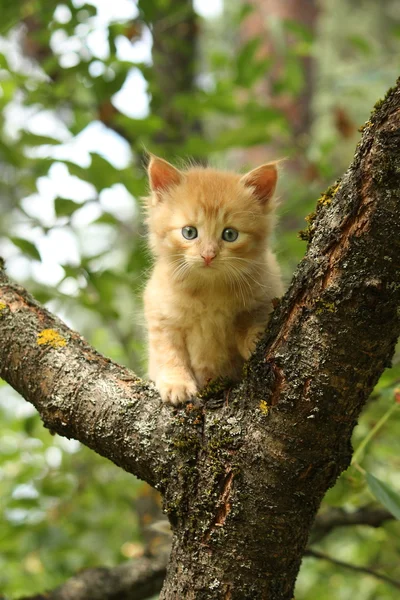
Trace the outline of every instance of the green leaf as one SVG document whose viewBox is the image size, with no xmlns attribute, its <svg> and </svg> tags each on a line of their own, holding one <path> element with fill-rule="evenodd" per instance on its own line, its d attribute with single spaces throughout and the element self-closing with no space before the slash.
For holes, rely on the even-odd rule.
<svg viewBox="0 0 400 600">
<path fill-rule="evenodd" d="M 10 71 L 7 58 L 3 53 L 0 53 L 0 69 L 4 69 L 5 70 Z"/>
<path fill-rule="evenodd" d="M 371 492 L 396 518 L 396 519 L 400 520 L 400 495 L 384 482 L 383 482 L 368 472 L 366 475 L 367 482 Z"/>
<path fill-rule="evenodd" d="M 55 210 L 57 217 L 70 216 L 77 210 L 82 207 L 82 204 L 73 201 L 65 198 L 57 197 L 54 202 Z"/>
<path fill-rule="evenodd" d="M 247 3 L 243 3 L 240 8 L 237 16 L 237 20 L 238 24 L 241 24 L 248 16 L 254 12 L 255 8 L 253 5 Z"/>
<path fill-rule="evenodd" d="M 398 383 L 400 380 L 400 363 L 389 368 L 385 369 L 374 389 L 374 392 L 381 393 L 385 388 L 388 390 L 390 399 L 392 397 L 394 389 L 398 387 Z"/>
<path fill-rule="evenodd" d="M 352 46 L 359 50 L 365 55 L 371 55 L 372 51 L 372 48 L 366 37 L 358 35 L 353 35 L 348 38 Z"/>
<path fill-rule="evenodd" d="M 91 165 L 86 169 L 87 175 L 86 179 L 94 185 L 99 192 L 103 189 L 111 187 L 114 183 L 119 183 L 120 179 L 120 171 L 112 165 L 102 156 L 94 152 L 91 155 Z"/>
<path fill-rule="evenodd" d="M 94 221 L 94 223 L 107 224 L 105 225 L 119 226 L 121 222 L 115 216 L 110 213 L 106 212 L 104 212 L 99 218 Z"/>
<path fill-rule="evenodd" d="M 10 237 L 11 242 L 20 249 L 23 253 L 28 255 L 32 258 L 36 260 L 41 261 L 41 257 L 35 245 L 31 242 L 25 239 L 17 237 Z"/>
<path fill-rule="evenodd" d="M 253 74 L 253 69 L 260 62 L 256 58 L 257 53 L 261 45 L 261 37 L 256 37 L 251 39 L 243 45 L 237 58 L 236 65 L 237 72 L 236 79 L 237 84 L 247 87 L 250 87 L 259 72 L 258 67 L 256 70 L 256 74 Z M 268 68 L 267 62 L 264 71 Z M 251 77 L 248 75 L 251 71 Z"/>
<path fill-rule="evenodd" d="M 289 19 L 285 19 L 283 23 L 284 28 L 294 34 L 299 39 L 309 44 L 311 44 L 314 40 L 314 35 L 311 29 L 297 21 Z"/>
<path fill-rule="evenodd" d="M 38 417 L 36 414 L 29 416 L 23 421 L 23 428 L 25 432 L 29 435 L 33 435 L 34 430 L 38 423 Z"/>
<path fill-rule="evenodd" d="M 87 13 L 87 17 L 92 17 L 96 16 L 97 12 L 97 7 L 90 3 L 86 3 L 80 6 L 79 5 L 79 10 L 78 15 L 79 17 L 79 13 L 83 12 L 83 11 Z M 83 20 L 83 16 L 81 16 L 79 20 Z"/>
<path fill-rule="evenodd" d="M 53 137 L 42 135 L 36 134 L 29 132 L 24 131 L 21 136 L 20 141 L 24 144 L 28 146 L 52 145 L 56 145 L 60 144 L 60 140 Z"/>
<path fill-rule="evenodd" d="M 284 65 L 283 73 L 279 80 L 274 84 L 274 91 L 277 93 L 290 93 L 295 96 L 301 93 L 304 86 L 304 73 L 302 64 L 298 57 L 288 55 Z"/>
</svg>

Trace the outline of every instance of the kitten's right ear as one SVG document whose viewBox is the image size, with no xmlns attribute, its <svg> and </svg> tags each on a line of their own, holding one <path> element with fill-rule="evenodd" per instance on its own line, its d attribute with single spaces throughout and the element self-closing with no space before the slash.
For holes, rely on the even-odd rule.
<svg viewBox="0 0 400 600">
<path fill-rule="evenodd" d="M 262 165 L 259 167 L 252 170 L 241 178 L 241 182 L 247 187 L 252 188 L 254 194 L 261 205 L 268 207 L 276 187 L 278 175 L 275 162 Z"/>
<path fill-rule="evenodd" d="M 148 173 L 151 190 L 156 193 L 159 198 L 163 192 L 168 190 L 172 187 L 179 184 L 183 178 L 183 174 L 169 163 L 166 161 L 156 156 L 152 155 L 148 167 Z"/>
</svg>

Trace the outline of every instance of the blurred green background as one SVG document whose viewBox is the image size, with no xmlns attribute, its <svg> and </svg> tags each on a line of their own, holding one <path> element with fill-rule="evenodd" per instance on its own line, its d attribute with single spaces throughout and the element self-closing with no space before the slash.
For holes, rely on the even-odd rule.
<svg viewBox="0 0 400 600">
<path fill-rule="evenodd" d="M 288 282 L 306 247 L 297 234 L 320 194 L 346 170 L 373 105 L 397 79 L 400 60 L 400 8 L 397 0 L 297 0 L 194 0 L 73 0 L 57 4 L 43 0 L 0 1 L 0 255 L 5 258 L 9 274 L 90 341 L 101 352 L 143 374 L 145 365 L 140 295 L 150 263 L 146 251 L 139 198 L 146 194 L 145 148 L 179 165 L 188 158 L 223 168 L 246 170 L 271 159 L 284 158 L 278 193 L 281 199 L 280 222 L 273 241 Z M 76 442 L 49 435 L 32 407 L 0 380 L 0 592 L 12 598 L 53 588 L 80 569 L 97 565 L 113 565 L 143 552 L 134 500 L 144 492 L 141 483 Z M 360 447 L 355 461 L 327 495 L 321 511 L 336 507 L 349 511 L 382 503 L 400 519 L 400 369 L 398 355 L 379 383 L 355 431 L 352 446 Z M 339 527 L 311 547 L 339 560 L 366 567 L 400 581 L 400 526 L 390 519 L 380 527 Z M 396 587 L 373 576 L 336 566 L 325 560 L 306 557 L 298 581 L 295 600 L 388 600 L 400 597 Z"/>
</svg>

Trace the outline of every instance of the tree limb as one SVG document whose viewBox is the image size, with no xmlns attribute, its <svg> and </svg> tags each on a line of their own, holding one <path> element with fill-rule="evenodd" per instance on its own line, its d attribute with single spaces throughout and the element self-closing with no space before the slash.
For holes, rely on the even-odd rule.
<svg viewBox="0 0 400 600">
<path fill-rule="evenodd" d="M 393 586 L 400 589 L 400 581 L 392 578 L 384 574 L 378 572 L 368 567 L 360 566 L 344 562 L 335 558 L 320 552 L 310 549 L 308 549 L 304 555 L 307 556 L 328 561 L 337 566 L 352 570 L 358 573 L 368 574 Z"/>
<path fill-rule="evenodd" d="M 353 162 L 340 184 L 321 197 L 307 234 L 310 242 L 307 254 L 297 269 L 290 288 L 274 315 L 267 332 L 248 364 L 243 382 L 232 390 L 220 392 L 225 401 L 220 408 L 212 409 L 219 390 L 209 389 L 200 405 L 175 410 L 162 405 L 152 385 L 138 380 L 132 373 L 99 355 L 76 334 L 38 305 L 28 294 L 1 274 L 0 374 L 38 409 L 46 426 L 59 433 L 77 439 L 163 491 L 165 508 L 174 531 L 170 561 L 161 599 L 232 600 L 290 600 L 311 527 L 323 495 L 349 463 L 351 454 L 351 433 L 361 410 L 382 371 L 390 362 L 400 330 L 400 95 L 399 82 L 374 112 L 365 129 Z"/>
<path fill-rule="evenodd" d="M 26 597 L 20 600 L 133 600 L 144 600 L 160 592 L 165 575 L 167 559 L 161 556 L 157 558 L 142 558 L 127 562 L 112 568 L 96 568 L 84 570 L 53 591 L 47 592 L 43 595 L 38 595 L 31 597 Z"/>
<path fill-rule="evenodd" d="M 9 280 L 0 264 L 0 375 L 24 397 L 36 407 L 46 427 L 62 436 L 76 439 L 154 486 L 159 485 L 163 462 L 168 463 L 168 441 L 163 435 L 168 429 L 168 424 L 177 419 L 176 414 L 160 402 L 158 393 L 150 383 L 142 381 L 127 369 L 114 363 L 91 348 L 84 339 L 41 306 L 22 288 Z"/>
<path fill-rule="evenodd" d="M 320 540 L 327 535 L 334 529 L 338 527 L 360 525 L 365 525 L 376 528 L 380 527 L 384 522 L 395 519 L 392 513 L 383 508 L 366 506 L 358 509 L 352 512 L 348 512 L 340 508 L 332 508 L 317 515 L 311 534 L 310 543 L 314 543 Z"/>
</svg>

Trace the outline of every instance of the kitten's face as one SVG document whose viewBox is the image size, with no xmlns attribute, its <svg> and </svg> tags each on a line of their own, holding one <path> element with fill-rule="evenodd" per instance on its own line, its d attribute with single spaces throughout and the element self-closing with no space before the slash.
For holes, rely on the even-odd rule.
<svg viewBox="0 0 400 600">
<path fill-rule="evenodd" d="M 201 280 L 205 282 L 229 280 L 238 277 L 259 261 L 266 248 L 269 233 L 273 223 L 272 208 L 270 200 L 276 180 L 276 171 L 273 167 L 275 177 L 261 182 L 268 185 L 261 199 L 257 181 L 229 173 L 216 171 L 209 169 L 193 168 L 182 173 L 176 170 L 162 160 L 161 169 L 168 170 L 167 166 L 174 170 L 167 173 L 163 172 L 160 179 L 150 170 L 150 177 L 153 193 L 148 211 L 149 219 L 150 244 L 156 256 L 167 258 L 173 267 L 174 277 L 178 280 L 197 281 Z M 165 184 L 165 175 L 169 184 Z"/>
</svg>

